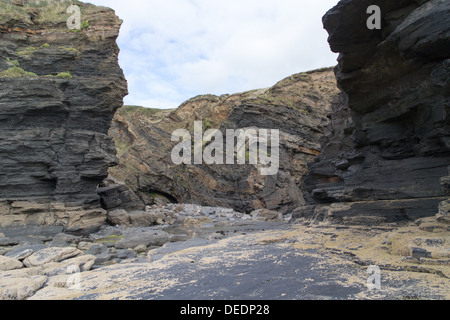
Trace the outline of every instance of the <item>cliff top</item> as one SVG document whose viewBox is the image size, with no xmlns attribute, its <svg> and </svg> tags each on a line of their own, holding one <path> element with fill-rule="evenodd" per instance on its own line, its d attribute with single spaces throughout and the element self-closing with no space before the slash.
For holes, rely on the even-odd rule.
<svg viewBox="0 0 450 320">
<path fill-rule="evenodd" d="M 94 15 L 98 14 L 99 12 L 112 11 L 112 9 L 101 7 L 75 0 L 24 0 L 0 0 L 0 24 L 14 30 L 15 28 L 24 29 L 63 29 L 67 30 L 66 23 L 73 13 L 67 11 L 68 7 L 72 5 L 76 5 L 80 8 L 82 20 L 81 21 L 81 29 L 86 29 L 92 25 L 95 25 L 98 19 L 92 19 Z M 75 32 L 78 30 L 72 30 Z"/>
<path fill-rule="evenodd" d="M 118 68 L 111 69 L 110 64 L 102 63 L 96 66 L 93 60 L 103 60 L 106 56 L 108 61 L 117 65 L 117 57 L 119 49 L 115 41 L 118 36 L 122 21 L 117 17 L 112 9 L 96 6 L 78 1 L 56 0 L 11 1 L 7 0 L 0 0 L 0 78 L 28 78 L 47 77 L 55 79 L 71 79 L 75 77 L 91 78 L 104 76 L 108 74 L 123 74 Z M 77 7 L 70 7 L 75 3 Z"/>
</svg>

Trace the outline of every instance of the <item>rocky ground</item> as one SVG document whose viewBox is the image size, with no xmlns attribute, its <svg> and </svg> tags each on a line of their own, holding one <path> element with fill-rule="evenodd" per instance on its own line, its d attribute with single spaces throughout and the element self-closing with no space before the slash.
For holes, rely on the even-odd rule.
<svg viewBox="0 0 450 320">
<path fill-rule="evenodd" d="M 174 205 L 148 207 L 145 212 L 118 212 L 109 217 L 110 222 L 121 218 L 121 226 L 104 226 L 99 232 L 89 235 L 65 234 L 57 227 L 47 227 L 20 229 L 3 228 L 0 240 L 0 298 L 6 299 L 242 299 L 450 299 L 450 279 L 449 220 L 441 216 L 400 224 L 385 224 L 375 227 L 334 224 L 301 219 L 295 221 L 268 210 L 259 210 L 248 216 L 229 209 L 172 204 Z M 367 283 L 369 266 L 376 266 L 381 269 L 379 290 L 368 290 Z M 152 221 L 151 226 L 143 227 L 145 221 Z"/>
<path fill-rule="evenodd" d="M 233 208 L 238 211 L 249 213 L 256 208 L 265 208 L 287 213 L 304 204 L 301 179 L 308 171 L 308 164 L 312 162 L 321 151 L 320 140 L 328 123 L 332 105 L 339 101 L 340 94 L 332 67 L 312 71 L 294 74 L 280 81 L 272 87 L 228 95 L 217 96 L 211 95 L 197 96 L 183 103 L 175 110 L 160 110 L 129 106 L 124 106 L 117 111 L 113 120 L 109 134 L 114 140 L 118 152 L 119 166 L 109 169 L 109 174 L 124 183 L 146 204 L 152 204 L 155 197 L 166 196 L 172 201 Z M 186 129 L 193 134 L 195 120 L 201 122 L 204 134 L 209 129 L 218 129 L 226 138 L 227 130 L 248 129 L 275 129 L 280 131 L 279 170 L 277 174 L 268 176 L 261 175 L 257 165 L 250 165 L 247 158 L 246 165 L 220 165 L 216 164 L 174 165 L 171 152 L 178 143 L 171 140 L 172 133 L 178 129 Z M 205 138 L 205 146 L 209 143 L 210 138 Z"/>
</svg>

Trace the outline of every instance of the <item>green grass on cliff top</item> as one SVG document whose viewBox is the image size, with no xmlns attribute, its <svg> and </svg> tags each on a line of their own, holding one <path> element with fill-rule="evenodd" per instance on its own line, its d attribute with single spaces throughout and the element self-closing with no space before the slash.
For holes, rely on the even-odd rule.
<svg viewBox="0 0 450 320">
<path fill-rule="evenodd" d="M 55 25 L 66 22 L 71 15 L 66 12 L 67 8 L 72 4 L 79 5 L 81 10 L 82 15 L 86 14 L 90 11 L 95 11 L 98 7 L 75 0 L 29 0 L 25 3 L 20 0 L 0 0 L 0 23 L 7 23 L 9 24 L 17 22 L 21 22 L 27 24 L 46 24 Z"/>
<path fill-rule="evenodd" d="M 131 106 L 127 105 L 129 106 L 124 106 L 117 110 L 119 111 L 116 111 L 120 114 L 125 116 L 130 115 L 136 114 L 149 115 L 153 115 L 158 112 L 162 110 L 158 109 L 147 108 L 139 106 Z"/>
</svg>

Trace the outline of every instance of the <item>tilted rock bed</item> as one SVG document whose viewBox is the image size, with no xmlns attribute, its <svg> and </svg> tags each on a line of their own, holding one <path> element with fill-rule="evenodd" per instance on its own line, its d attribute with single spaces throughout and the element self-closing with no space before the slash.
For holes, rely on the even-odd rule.
<svg viewBox="0 0 450 320">
<path fill-rule="evenodd" d="M 109 225 L 103 226 L 98 232 L 87 235 L 80 235 L 64 233 L 63 227 L 30 227 L 17 229 L 11 228 L 3 228 L 0 233 L 0 299 L 17 300 L 27 299 L 46 286 L 69 288 L 77 284 L 77 275 L 83 272 L 121 263 L 146 262 L 148 253 L 169 243 L 180 242 L 195 238 L 202 243 L 213 242 L 229 235 L 244 234 L 267 222 L 286 222 L 290 218 L 269 210 L 256 210 L 250 215 L 237 212 L 232 209 L 207 207 L 182 204 L 169 204 L 171 205 L 147 207 L 145 211 L 128 212 L 123 210 L 110 212 L 108 216 Z"/>
</svg>

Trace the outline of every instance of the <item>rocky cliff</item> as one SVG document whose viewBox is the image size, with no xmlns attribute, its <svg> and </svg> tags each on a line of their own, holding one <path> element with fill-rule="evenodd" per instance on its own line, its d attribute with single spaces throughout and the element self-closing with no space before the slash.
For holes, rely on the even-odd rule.
<svg viewBox="0 0 450 320">
<path fill-rule="evenodd" d="M 325 69 L 292 75 L 270 88 L 230 95 L 218 96 L 209 95 L 196 97 L 184 103 L 177 110 L 156 110 L 133 107 L 124 107 L 117 112 L 109 135 L 114 137 L 119 154 L 119 166 L 110 170 L 112 176 L 125 183 L 147 204 L 152 204 L 163 196 L 170 201 L 192 203 L 209 206 L 219 206 L 231 208 L 248 213 L 255 209 L 265 208 L 286 213 L 305 203 L 302 192 L 302 178 L 307 172 L 307 166 L 321 151 L 319 140 L 324 132 L 324 128 L 329 122 L 328 118 L 332 104 L 339 102 L 339 92 L 332 69 Z M 217 128 L 225 135 L 227 129 L 245 129 L 252 128 L 280 130 L 280 167 L 278 174 L 266 176 L 259 174 L 258 168 L 246 161 L 247 165 L 175 165 L 171 158 L 171 151 L 177 143 L 171 141 L 172 132 L 177 129 L 188 129 L 192 134 L 194 121 L 201 121 L 203 130 Z M 108 199 L 119 199 L 128 191 L 124 188 L 118 192 L 104 195 Z"/>
<path fill-rule="evenodd" d="M 441 0 L 423 1 L 365 1 L 343 0 L 323 17 L 323 23 L 330 35 L 329 40 L 332 51 L 340 53 L 336 74 L 339 85 L 348 96 L 335 106 L 331 124 L 323 141 L 324 151 L 312 166 L 304 183 L 309 191 L 308 203 L 313 205 L 302 210 L 303 215 L 325 216 L 340 221 L 368 220 L 363 216 L 371 216 L 374 221 L 388 221 L 436 215 L 439 202 L 446 200 L 449 194 L 448 181 L 450 155 L 450 2 Z M 380 5 L 382 15 L 382 30 L 370 30 L 366 27 L 367 9 L 372 4 Z"/>
<path fill-rule="evenodd" d="M 107 133 L 115 111 L 121 106 L 123 98 L 127 93 L 127 83 L 118 64 L 118 48 L 115 41 L 122 21 L 117 18 L 113 10 L 75 1 L 81 10 L 81 29 L 68 29 L 67 21 L 72 15 L 66 11 L 72 1 L 2 1 L 0 3 L 0 226 L 43 225 L 61 225 L 70 230 L 76 230 L 96 227 L 104 223 L 106 214 L 101 208 L 96 189 L 98 185 L 108 174 L 108 167 L 117 164 L 114 145 Z"/>
</svg>

